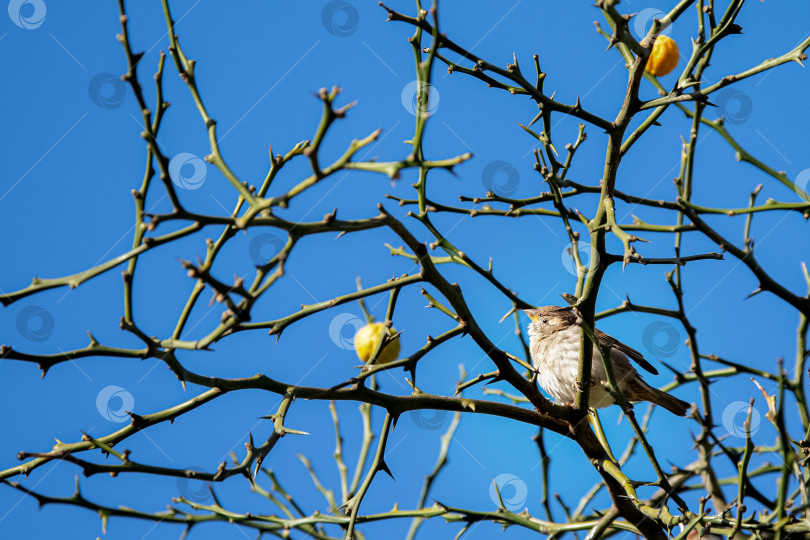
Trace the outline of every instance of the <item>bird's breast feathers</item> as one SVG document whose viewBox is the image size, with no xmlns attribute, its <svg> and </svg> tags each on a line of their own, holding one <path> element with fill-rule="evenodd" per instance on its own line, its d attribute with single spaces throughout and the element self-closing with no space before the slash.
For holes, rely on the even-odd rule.
<svg viewBox="0 0 810 540">
<path fill-rule="evenodd" d="M 547 336 L 543 339 L 534 340 L 531 351 L 534 362 L 534 366 L 538 371 L 538 382 L 542 388 L 558 402 L 567 403 L 572 403 L 576 397 L 576 387 L 574 383 L 578 377 L 578 363 L 580 344 L 580 330 L 578 326 L 574 326 Z"/>
<path fill-rule="evenodd" d="M 538 384 L 556 401 L 562 403 L 572 403 L 576 400 L 577 390 L 576 382 L 579 378 L 579 359 L 581 330 L 579 326 L 573 326 L 553 333 L 542 339 L 534 340 L 531 353 L 534 360 L 534 366 L 538 371 Z M 596 407 L 603 407 L 613 403 L 613 399 L 601 384 L 607 379 L 602 362 L 595 349 L 592 364 L 591 387 L 589 405 Z"/>
</svg>

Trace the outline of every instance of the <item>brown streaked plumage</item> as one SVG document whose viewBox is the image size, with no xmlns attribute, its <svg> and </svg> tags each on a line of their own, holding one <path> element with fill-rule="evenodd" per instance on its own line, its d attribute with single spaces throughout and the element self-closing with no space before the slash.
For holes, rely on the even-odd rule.
<svg viewBox="0 0 810 540">
<path fill-rule="evenodd" d="M 530 336 L 530 349 L 533 365 L 538 371 L 538 383 L 556 401 L 567 404 L 572 404 L 576 400 L 581 328 L 581 318 L 569 307 L 547 306 L 536 309 L 523 310 L 531 320 L 527 330 Z M 685 416 L 692 405 L 646 384 L 628 359 L 633 360 L 650 373 L 657 374 L 657 370 L 645 360 L 641 353 L 596 328 L 594 335 L 601 344 L 611 346 L 610 358 L 613 372 L 622 395 L 630 402 L 648 401 L 656 404 L 679 416 Z M 598 348 L 594 345 L 589 406 L 599 408 L 616 403 L 604 387 L 607 377 Z"/>
</svg>

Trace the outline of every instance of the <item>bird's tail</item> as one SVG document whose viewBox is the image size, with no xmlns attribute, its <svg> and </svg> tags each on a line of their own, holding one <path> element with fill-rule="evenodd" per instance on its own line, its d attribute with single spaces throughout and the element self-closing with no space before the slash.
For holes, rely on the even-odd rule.
<svg viewBox="0 0 810 540">
<path fill-rule="evenodd" d="M 677 416 L 686 416 L 687 412 L 691 408 L 691 404 L 681 400 L 663 391 L 648 386 L 648 394 L 645 399 L 666 409 Z"/>
</svg>

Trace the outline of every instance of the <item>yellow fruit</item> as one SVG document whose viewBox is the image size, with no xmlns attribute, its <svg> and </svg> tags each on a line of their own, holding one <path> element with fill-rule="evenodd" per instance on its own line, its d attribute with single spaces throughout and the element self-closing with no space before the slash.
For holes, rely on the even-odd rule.
<svg viewBox="0 0 810 540">
<path fill-rule="evenodd" d="M 375 351 L 384 329 L 388 330 L 388 336 L 394 336 L 397 332 L 395 329 L 386 327 L 384 323 L 376 322 L 367 325 L 359 329 L 354 338 L 354 344 L 358 357 L 364 362 L 368 362 Z M 386 364 L 396 360 L 400 351 L 400 344 L 398 336 L 396 339 L 388 343 L 382 351 L 375 364 Z"/>
<path fill-rule="evenodd" d="M 665 76 L 674 70 L 678 63 L 679 59 L 679 51 L 676 42 L 667 36 L 660 35 L 656 38 L 647 64 L 645 70 L 655 76 Z"/>
</svg>

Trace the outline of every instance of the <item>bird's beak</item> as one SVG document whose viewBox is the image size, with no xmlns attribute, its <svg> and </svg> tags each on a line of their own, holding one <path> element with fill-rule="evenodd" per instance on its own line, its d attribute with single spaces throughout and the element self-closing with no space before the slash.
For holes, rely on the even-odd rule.
<svg viewBox="0 0 810 540">
<path fill-rule="evenodd" d="M 537 322 L 538 318 L 538 317 L 535 310 L 525 309 L 527 310 L 523 310 L 525 314 L 529 317 L 532 322 Z"/>
</svg>

